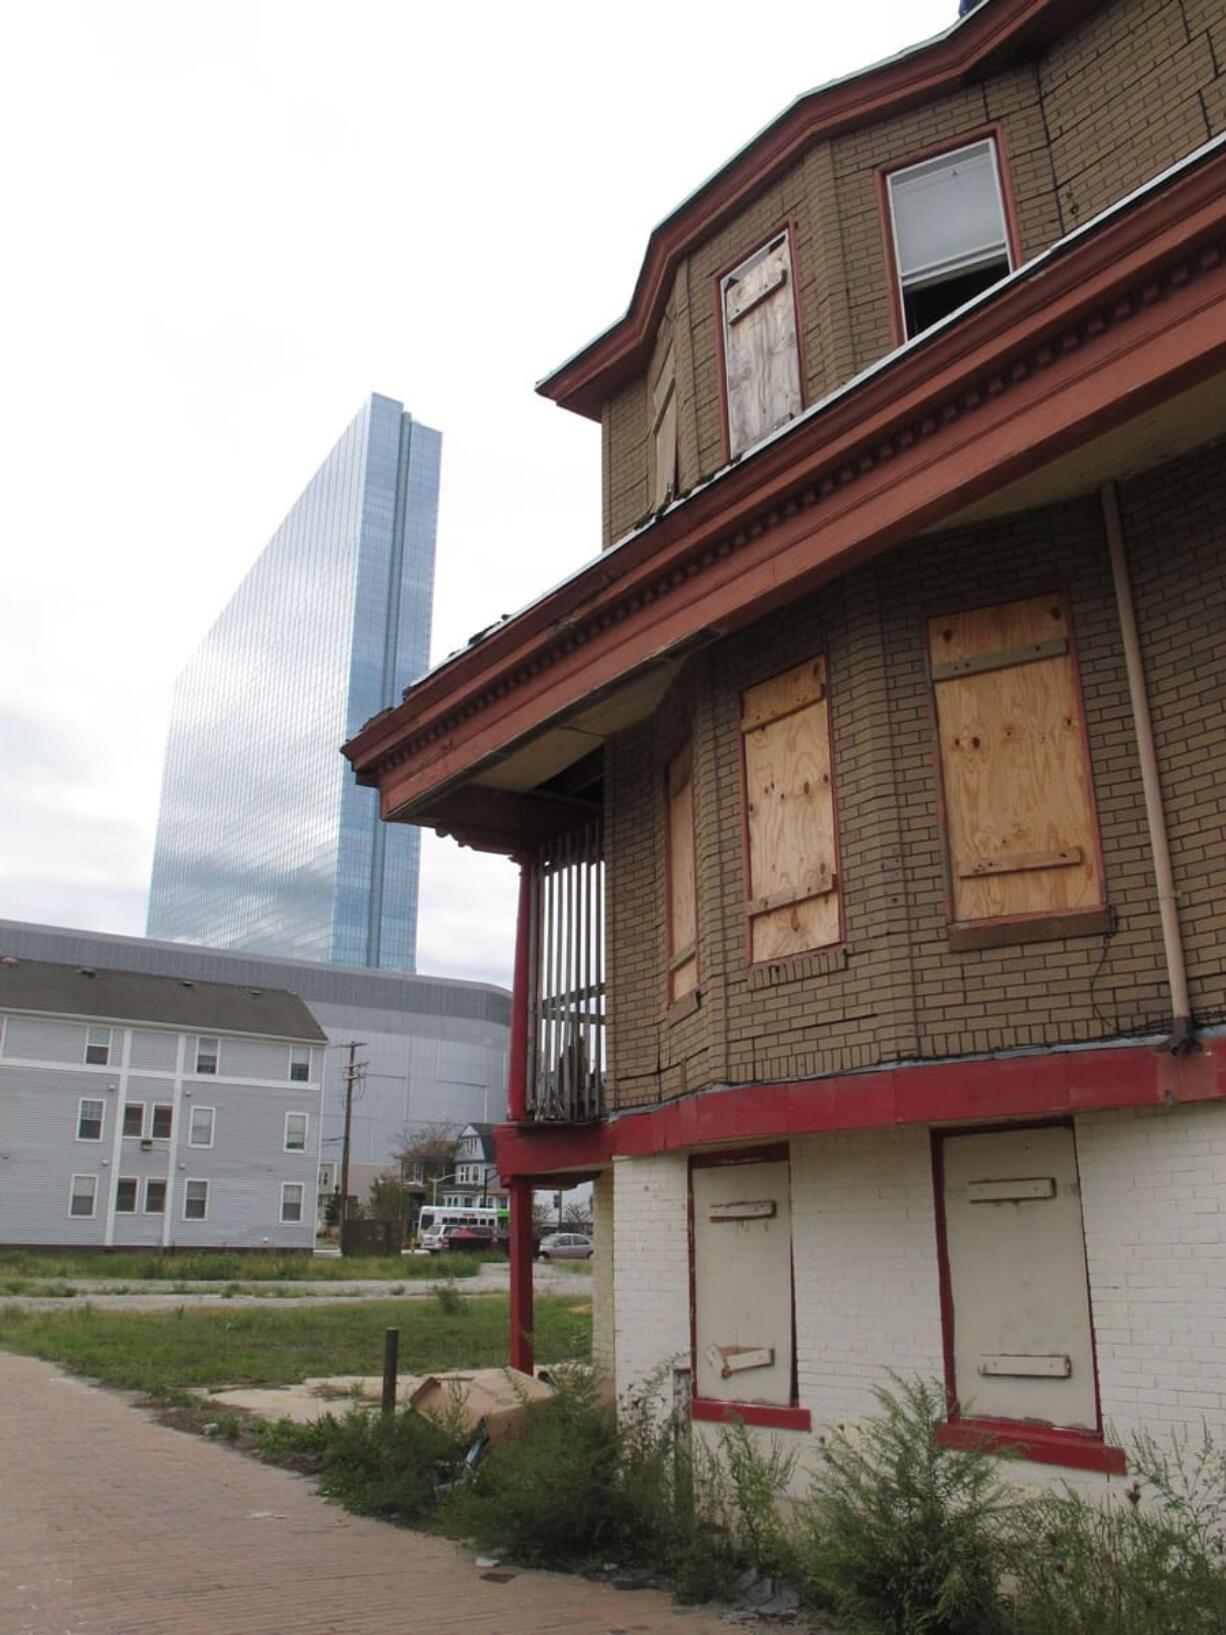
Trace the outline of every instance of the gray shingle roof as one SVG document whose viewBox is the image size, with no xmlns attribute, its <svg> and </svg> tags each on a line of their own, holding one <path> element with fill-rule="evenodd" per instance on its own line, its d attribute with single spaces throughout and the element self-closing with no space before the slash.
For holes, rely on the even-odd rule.
<svg viewBox="0 0 1226 1635">
<path fill-rule="evenodd" d="M 327 1037 L 301 998 L 289 992 L 142 974 L 125 971 L 0 957 L 0 1009 L 131 1023 L 146 1023 L 216 1035 L 229 1034 L 270 1037 L 307 1042 L 325 1042 Z"/>
</svg>

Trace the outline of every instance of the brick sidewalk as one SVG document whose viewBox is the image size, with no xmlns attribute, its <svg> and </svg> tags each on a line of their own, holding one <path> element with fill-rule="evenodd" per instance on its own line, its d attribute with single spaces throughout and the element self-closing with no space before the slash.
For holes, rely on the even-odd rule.
<svg viewBox="0 0 1226 1635">
<path fill-rule="evenodd" d="M 73 1379 L 41 1361 L 0 1353 L 0 1632 L 10 1635 L 590 1635 L 730 1635 L 719 1615 L 675 1610 L 665 1596 L 651 1591 L 622 1592 L 577 1578 L 519 1571 L 508 1583 L 489 1582 L 462 1551 L 443 1541 L 349 1515 L 316 1497 L 309 1482 L 208 1441 L 163 1427 L 119 1395 Z"/>
</svg>

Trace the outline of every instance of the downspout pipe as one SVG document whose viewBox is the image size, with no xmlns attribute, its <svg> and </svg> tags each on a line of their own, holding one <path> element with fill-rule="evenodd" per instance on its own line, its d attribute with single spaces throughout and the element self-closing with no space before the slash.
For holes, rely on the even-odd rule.
<svg viewBox="0 0 1226 1635">
<path fill-rule="evenodd" d="M 1171 865 L 1166 816 L 1160 782 L 1149 703 L 1115 482 L 1107 482 L 1101 487 L 1100 496 L 1123 643 L 1128 684 L 1142 778 L 1150 850 L 1154 869 L 1172 1013 L 1172 1027 L 1169 1035 L 1157 1048 L 1176 1055 L 1196 1047 L 1195 1025 L 1191 1009 L 1176 895 Z"/>
</svg>

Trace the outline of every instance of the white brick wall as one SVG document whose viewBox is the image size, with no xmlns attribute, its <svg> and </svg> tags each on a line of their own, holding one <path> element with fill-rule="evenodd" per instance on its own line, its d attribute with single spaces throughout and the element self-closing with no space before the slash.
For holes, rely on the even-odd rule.
<svg viewBox="0 0 1226 1635">
<path fill-rule="evenodd" d="M 1087 1115 L 1075 1121 L 1103 1417 L 1125 1443 L 1143 1424 L 1161 1438 L 1175 1428 L 1199 1430 L 1204 1421 L 1218 1440 L 1226 1435 L 1226 1105 L 1207 1104 Z"/>
<path fill-rule="evenodd" d="M 614 1160 L 613 1171 L 615 1221 L 614 1292 L 618 1392 L 622 1393 L 676 1359 L 688 1364 L 690 1351 L 688 1228 L 688 1156 L 668 1154 L 645 1159 L 627 1158 Z"/>
<path fill-rule="evenodd" d="M 615 1237 L 614 1179 L 611 1171 L 605 1171 L 594 1180 L 592 1191 L 592 1212 L 594 1249 L 592 1264 L 593 1325 L 592 1355 L 594 1367 L 607 1375 L 614 1376 L 616 1367 L 615 1346 L 613 1253 Z"/>
</svg>

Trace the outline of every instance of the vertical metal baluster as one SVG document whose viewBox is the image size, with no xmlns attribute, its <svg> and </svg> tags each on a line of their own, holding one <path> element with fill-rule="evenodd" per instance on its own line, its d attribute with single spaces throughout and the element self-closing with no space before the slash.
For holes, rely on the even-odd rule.
<svg viewBox="0 0 1226 1635">
<path fill-rule="evenodd" d="M 564 1040 L 561 1030 L 561 1003 L 563 944 L 563 881 L 561 877 L 562 853 L 560 843 L 553 846 L 554 863 L 553 884 L 554 905 L 553 986 L 551 1017 L 553 1033 L 551 1059 L 554 1069 L 554 1095 L 555 1113 L 561 1081 L 562 1059 Z"/>
<path fill-rule="evenodd" d="M 531 900 L 529 935 L 529 1020 L 526 1069 L 529 1111 L 534 1118 L 539 1114 L 539 1082 L 538 1078 L 540 1017 L 541 1013 L 540 954 L 541 890 L 542 873 L 540 848 L 532 859 Z"/>
</svg>

